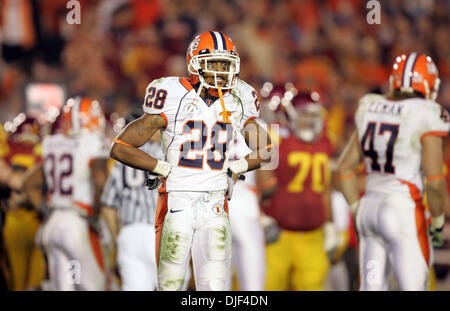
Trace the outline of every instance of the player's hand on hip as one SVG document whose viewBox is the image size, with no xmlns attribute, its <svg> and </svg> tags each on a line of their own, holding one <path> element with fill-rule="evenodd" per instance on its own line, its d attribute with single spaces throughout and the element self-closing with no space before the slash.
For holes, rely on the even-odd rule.
<svg viewBox="0 0 450 311">
<path fill-rule="evenodd" d="M 234 173 L 229 169 L 227 171 L 227 187 L 226 194 L 228 202 L 232 197 L 234 184 L 235 184 L 238 178 L 238 175 Z"/>
<path fill-rule="evenodd" d="M 438 248 L 442 247 L 444 243 L 444 236 L 443 231 L 445 224 L 445 220 L 444 215 L 440 215 L 442 216 L 432 218 L 431 225 L 429 228 L 429 232 L 432 237 L 432 243 L 433 247 Z"/>
<path fill-rule="evenodd" d="M 159 188 L 163 180 L 163 178 L 162 176 L 159 176 L 155 177 L 147 177 L 146 182 L 145 180 L 145 185 L 148 189 L 149 190 L 153 190 Z"/>
</svg>

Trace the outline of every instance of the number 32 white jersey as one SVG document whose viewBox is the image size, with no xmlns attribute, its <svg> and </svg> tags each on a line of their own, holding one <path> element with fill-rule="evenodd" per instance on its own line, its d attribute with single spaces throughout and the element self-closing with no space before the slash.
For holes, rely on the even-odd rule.
<svg viewBox="0 0 450 311">
<path fill-rule="evenodd" d="M 361 99 L 355 117 L 359 140 L 364 154 L 366 169 L 368 173 L 366 191 L 372 191 L 388 193 L 403 193 L 411 195 L 411 190 L 423 192 L 423 181 L 421 167 L 421 151 L 423 138 L 429 135 L 447 136 L 450 128 L 448 113 L 442 106 L 433 101 L 418 98 L 414 98 L 397 101 L 389 100 L 382 95 L 368 94 Z"/>
<path fill-rule="evenodd" d="M 248 120 L 258 117 L 259 104 L 255 90 L 242 80 L 238 81 L 236 88 L 224 94 L 223 98 L 225 107 L 231 114 L 229 119 L 231 123 L 224 123 L 220 99 L 210 99 L 204 100 L 198 96 L 187 78 L 167 77 L 152 81 L 147 88 L 145 101 L 143 107 L 144 113 L 161 115 L 167 120 L 167 125 L 162 134 L 162 142 L 166 160 L 172 165 L 172 170 L 167 179 L 166 186 L 168 191 L 210 191 L 227 189 L 226 172 L 228 165 L 228 158 L 227 151 L 229 143 L 244 126 Z"/>
<path fill-rule="evenodd" d="M 42 146 L 43 160 L 43 167 L 45 179 L 47 187 L 47 203 L 50 207 L 63 208 L 69 208 L 73 207 L 74 176 L 73 171 L 74 158 L 77 142 L 75 139 L 66 136 L 62 134 L 48 135 L 43 140 Z"/>
<path fill-rule="evenodd" d="M 62 134 L 58 134 L 46 136 L 43 141 L 44 174 L 48 190 L 48 203 L 50 207 L 65 208 L 69 208 L 77 206 L 89 213 L 91 212 L 94 199 L 91 178 L 91 161 L 96 158 L 107 158 L 107 150 L 103 135 L 99 133 L 85 133 L 75 137 L 69 137 Z"/>
</svg>

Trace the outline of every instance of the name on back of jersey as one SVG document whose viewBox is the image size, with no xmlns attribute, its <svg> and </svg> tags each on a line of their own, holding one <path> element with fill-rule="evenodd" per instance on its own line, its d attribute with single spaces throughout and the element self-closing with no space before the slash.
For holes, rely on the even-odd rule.
<svg viewBox="0 0 450 311">
<path fill-rule="evenodd" d="M 404 105 L 402 102 L 395 103 L 395 102 L 388 103 L 384 102 L 380 102 L 376 101 L 376 102 L 371 103 L 369 107 L 368 108 L 368 112 L 373 113 L 387 114 L 388 115 L 400 116 Z"/>
</svg>

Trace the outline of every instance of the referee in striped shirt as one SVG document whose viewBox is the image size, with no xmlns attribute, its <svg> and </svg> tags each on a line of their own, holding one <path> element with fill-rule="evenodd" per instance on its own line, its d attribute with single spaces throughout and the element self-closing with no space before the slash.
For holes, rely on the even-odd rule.
<svg viewBox="0 0 450 311">
<path fill-rule="evenodd" d="M 129 167 L 117 162 L 111 170 L 102 195 L 102 214 L 116 243 L 117 254 L 116 259 L 121 279 L 122 290 L 151 291 L 157 290 L 157 269 L 155 259 L 155 240 L 154 221 L 158 194 L 157 189 L 149 190 L 145 187 L 146 175 L 144 171 Z M 140 149 L 157 159 L 163 159 L 163 152 L 158 138 L 154 137 L 144 145 Z M 141 116 L 141 113 L 133 112 L 126 117 L 126 124 Z"/>
</svg>

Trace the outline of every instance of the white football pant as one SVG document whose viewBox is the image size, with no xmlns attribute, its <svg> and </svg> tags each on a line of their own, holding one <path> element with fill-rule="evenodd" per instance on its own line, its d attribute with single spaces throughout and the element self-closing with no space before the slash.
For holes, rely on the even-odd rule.
<svg viewBox="0 0 450 311">
<path fill-rule="evenodd" d="M 97 235 L 94 235 L 90 230 L 87 221 L 81 217 L 78 210 L 69 208 L 65 209 L 57 209 L 53 210 L 48 220 L 45 224 L 42 230 L 42 242 L 47 255 L 49 268 L 50 278 L 53 290 L 61 290 L 65 291 L 76 290 L 93 290 L 98 291 L 105 290 L 106 280 L 103 268 L 103 259 L 101 253 L 101 246 Z"/>
<path fill-rule="evenodd" d="M 193 266 L 196 289 L 200 291 L 209 290 L 223 291 L 228 287 L 228 278 L 231 262 L 231 233 L 229 219 L 224 207 L 225 201 L 225 191 L 216 191 L 212 192 L 168 192 L 167 213 L 165 217 L 160 241 L 158 274 L 160 290 L 182 290 L 188 268 L 190 257 L 192 253 Z"/>
<path fill-rule="evenodd" d="M 399 290 L 427 290 L 428 286 L 429 267 L 432 260 L 432 249 L 427 231 L 424 209 L 420 204 L 416 204 L 412 199 L 400 195 L 373 193 L 367 194 L 362 198 L 357 216 L 357 224 L 360 240 L 360 270 L 361 290 L 388 290 L 390 270 L 392 270 Z"/>
</svg>

